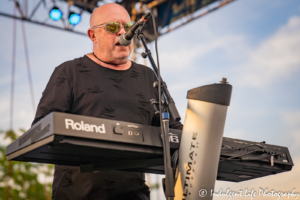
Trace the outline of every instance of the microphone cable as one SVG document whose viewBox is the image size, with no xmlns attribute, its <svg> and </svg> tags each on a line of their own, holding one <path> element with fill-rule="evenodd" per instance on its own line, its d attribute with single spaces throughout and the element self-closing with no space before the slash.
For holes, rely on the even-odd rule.
<svg viewBox="0 0 300 200">
<path fill-rule="evenodd" d="M 154 31 L 155 39 L 155 48 L 157 60 L 158 76 L 158 88 L 159 110 L 159 115 L 161 131 L 162 134 L 161 135 L 162 140 L 166 139 L 165 138 L 165 135 L 163 135 L 164 132 L 163 128 L 162 113 L 162 108 L 161 101 L 162 97 L 161 88 L 161 78 L 160 69 L 159 60 L 157 44 L 157 38 L 158 38 L 156 29 L 156 25 L 155 18 L 153 14 L 152 9 L 150 9 L 152 19 L 153 23 L 152 21 Z M 165 195 L 165 191 L 166 177 L 162 180 L 163 186 L 163 190 Z M 164 163 L 168 163 L 166 161 L 166 157 L 164 155 Z M 166 140 L 165 142 L 167 142 Z"/>
<path fill-rule="evenodd" d="M 163 133 L 162 115 L 162 108 L 161 101 L 162 97 L 161 90 L 161 79 L 160 68 L 158 52 L 157 41 L 158 35 L 157 37 L 156 25 L 155 18 L 153 14 L 152 9 L 150 9 L 152 20 L 153 27 L 154 31 L 155 41 L 155 48 L 157 60 L 158 76 L 158 88 L 159 108 L 160 121 L 161 131 Z"/>
</svg>

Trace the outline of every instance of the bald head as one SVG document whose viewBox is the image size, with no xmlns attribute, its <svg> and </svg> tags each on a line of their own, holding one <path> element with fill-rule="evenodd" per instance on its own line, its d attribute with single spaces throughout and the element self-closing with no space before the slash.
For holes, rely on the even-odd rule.
<svg viewBox="0 0 300 200">
<path fill-rule="evenodd" d="M 105 23 L 109 21 L 106 21 L 116 16 L 120 15 L 120 13 L 125 14 L 123 15 L 128 15 L 128 21 L 130 21 L 130 17 L 126 9 L 118 4 L 113 3 L 109 3 L 101 6 L 94 10 L 90 18 L 90 28 L 91 28 L 102 23 Z"/>
<path fill-rule="evenodd" d="M 128 46 L 124 47 L 119 44 L 119 39 L 121 35 L 126 33 L 124 25 L 125 24 L 131 21 L 128 12 L 121 6 L 117 4 L 112 3 L 106 4 L 94 10 L 90 18 L 90 28 L 86 31 L 89 37 L 93 43 L 93 50 L 94 54 L 88 54 L 89 57 L 103 66 L 115 69 L 124 70 L 130 68 L 131 62 L 128 58 L 131 53 L 133 44 L 132 43 Z M 106 26 L 101 26 L 95 27 L 95 26 L 108 23 L 109 22 L 115 22 L 121 25 L 116 32 L 109 32 Z M 113 65 L 109 63 L 115 64 Z"/>
</svg>

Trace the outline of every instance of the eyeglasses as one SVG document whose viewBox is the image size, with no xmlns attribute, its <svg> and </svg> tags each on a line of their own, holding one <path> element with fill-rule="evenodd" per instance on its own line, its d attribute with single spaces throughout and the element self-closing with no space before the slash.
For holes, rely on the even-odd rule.
<svg viewBox="0 0 300 200">
<path fill-rule="evenodd" d="M 119 32 L 120 28 L 121 28 L 121 24 L 120 24 L 116 22 L 109 22 L 105 23 L 102 24 L 98 25 L 97 25 L 91 28 L 94 29 L 100 27 L 102 27 L 106 25 L 106 31 L 109 33 L 115 33 Z M 126 22 L 128 23 L 124 23 L 123 26 L 126 32 L 127 32 L 134 23 L 135 22 Z"/>
</svg>

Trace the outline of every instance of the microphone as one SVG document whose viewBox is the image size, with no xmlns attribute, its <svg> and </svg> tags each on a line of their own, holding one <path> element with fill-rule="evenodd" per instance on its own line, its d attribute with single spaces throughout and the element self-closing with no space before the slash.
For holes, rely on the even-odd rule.
<svg viewBox="0 0 300 200">
<path fill-rule="evenodd" d="M 142 27 L 149 18 L 151 14 L 152 13 L 148 12 L 144 15 L 143 15 L 141 19 L 134 23 L 130 29 L 124 34 L 122 34 L 119 38 L 119 42 L 121 46 L 129 46 L 131 43 L 132 38 L 134 37 L 135 33 L 138 28 Z"/>
</svg>

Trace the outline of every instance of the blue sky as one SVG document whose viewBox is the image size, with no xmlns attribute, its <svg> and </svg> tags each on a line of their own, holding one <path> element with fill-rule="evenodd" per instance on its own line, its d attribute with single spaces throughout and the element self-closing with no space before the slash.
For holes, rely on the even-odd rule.
<svg viewBox="0 0 300 200">
<path fill-rule="evenodd" d="M 167 84 L 182 117 L 184 119 L 187 102 L 186 95 L 188 90 L 199 86 L 218 82 L 225 76 L 233 87 L 231 104 L 228 110 L 224 136 L 272 144 L 289 147 L 295 166 L 291 172 L 276 175 L 246 182 L 239 184 L 216 181 L 216 188 L 230 189 L 235 190 L 249 188 L 257 189 L 260 187 L 281 190 L 290 190 L 294 188 L 300 192 L 300 67 L 300 1 L 292 0 L 266 0 L 262 1 L 254 0 L 238 0 L 159 38 L 158 45 L 162 75 Z M 36 105 L 54 68 L 64 61 L 80 57 L 92 50 L 92 44 L 87 37 L 68 33 L 31 24 L 25 23 L 30 59 L 35 99 Z M 34 116 L 31 105 L 22 39 L 20 22 L 17 22 L 17 33 L 16 78 L 15 93 L 14 128 L 29 128 Z M 1 30 L 0 35 L 0 129 L 6 130 L 9 126 L 9 101 L 12 48 L 12 19 L 0 17 Z M 12 13 L 13 9 L 11 1 L 3 1 L 0 12 Z M 84 31 L 88 28 L 88 14 L 84 14 L 82 23 L 74 29 Z M 138 55 L 138 62 L 143 64 L 143 59 Z M 149 44 L 150 47 L 154 55 L 154 44 Z M 48 19 L 41 13 L 37 14 L 43 19 Z M 47 5 L 49 9 L 52 5 Z"/>
</svg>

